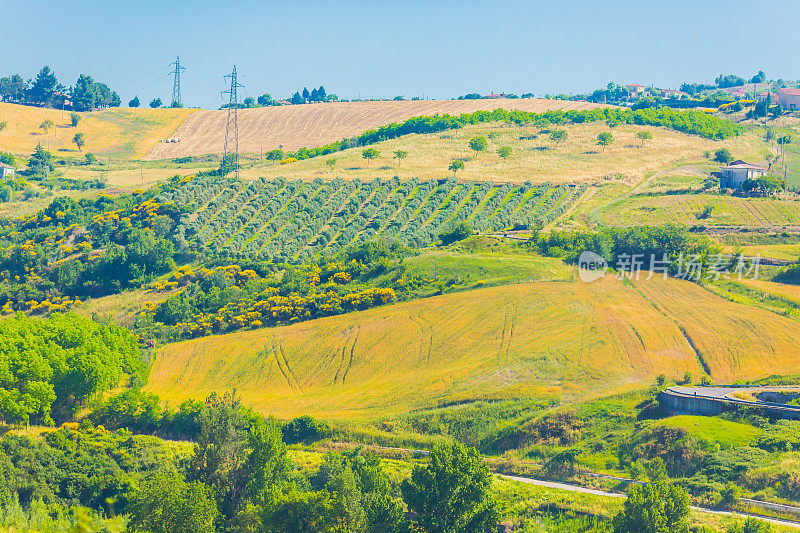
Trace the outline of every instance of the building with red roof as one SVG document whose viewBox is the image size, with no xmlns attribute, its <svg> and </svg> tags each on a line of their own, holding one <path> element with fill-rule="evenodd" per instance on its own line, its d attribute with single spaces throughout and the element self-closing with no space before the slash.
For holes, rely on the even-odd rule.
<svg viewBox="0 0 800 533">
<path fill-rule="evenodd" d="M 781 88 L 778 93 L 779 103 L 784 109 L 791 110 L 795 110 L 800 109 L 800 89 L 796 88 Z"/>
</svg>

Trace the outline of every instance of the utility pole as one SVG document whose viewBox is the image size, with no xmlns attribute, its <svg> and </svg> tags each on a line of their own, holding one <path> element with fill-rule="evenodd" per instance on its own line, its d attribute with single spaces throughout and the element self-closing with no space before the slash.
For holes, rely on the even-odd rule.
<svg viewBox="0 0 800 533">
<path fill-rule="evenodd" d="M 229 102 L 224 143 L 224 149 L 221 170 L 221 174 L 224 176 L 229 157 L 233 155 L 233 161 L 235 166 L 236 178 L 239 179 L 239 153 L 238 130 L 238 88 L 244 88 L 244 86 L 238 83 L 236 66 L 234 65 L 231 74 L 224 76 L 225 79 L 230 79 L 230 84 L 229 89 L 222 92 L 229 95 Z"/>
<path fill-rule="evenodd" d="M 182 107 L 180 75 L 182 71 L 187 69 L 181 65 L 179 57 L 176 57 L 176 60 L 169 65 L 174 66 L 172 73 L 174 77 L 173 86 L 173 93 L 171 107 L 175 108 Z"/>
</svg>

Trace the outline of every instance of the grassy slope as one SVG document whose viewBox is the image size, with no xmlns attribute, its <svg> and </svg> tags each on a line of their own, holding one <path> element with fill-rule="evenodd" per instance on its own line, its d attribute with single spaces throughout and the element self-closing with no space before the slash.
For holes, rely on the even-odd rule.
<svg viewBox="0 0 800 533">
<path fill-rule="evenodd" d="M 0 134 L 0 151 L 12 152 L 18 155 L 28 155 L 39 142 L 53 153 L 74 156 L 81 155 L 72 141 L 76 133 L 84 133 L 86 143 L 82 152 L 92 152 L 100 156 L 111 156 L 118 159 L 137 159 L 143 157 L 148 150 L 161 139 L 171 136 L 185 119 L 196 110 L 186 109 L 138 109 L 122 108 L 101 110 L 88 113 L 80 113 L 82 119 L 76 128 L 70 126 L 70 112 L 15 104 L 0 103 L 0 122 L 5 121 L 7 125 Z M 56 124 L 46 136 L 39 127 L 42 122 L 49 119 Z"/>
<path fill-rule="evenodd" d="M 489 140 L 489 149 L 466 163 L 466 169 L 458 172 L 458 177 L 473 180 L 552 182 L 596 180 L 610 175 L 629 183 L 637 182 L 651 173 L 669 168 L 681 160 L 702 158 L 704 152 L 724 144 L 659 128 L 648 128 L 632 125 L 619 126 L 613 129 L 615 143 L 604 151 L 596 143 L 597 134 L 610 129 L 603 123 L 579 124 L 564 126 L 570 137 L 556 148 L 547 134 L 540 135 L 540 128 L 533 126 L 514 126 L 496 123 L 477 125 L 436 134 L 410 135 L 376 144 L 375 148 L 381 152 L 380 158 L 368 163 L 361 157 L 362 148 L 352 148 L 333 155 L 337 160 L 333 171 L 324 164 L 327 157 L 319 157 L 284 165 L 258 165 L 243 172 L 245 177 L 280 176 L 306 179 L 339 177 L 350 179 L 390 178 L 397 174 L 402 180 L 416 176 L 421 179 L 442 178 L 452 175 L 448 167 L 453 158 L 475 157 L 475 153 L 468 148 L 468 140 L 475 136 L 496 136 Z M 635 134 L 647 128 L 655 138 L 640 149 Z M 510 159 L 502 160 L 495 151 L 502 146 L 510 146 L 513 151 Z M 395 150 L 408 151 L 408 157 L 399 163 L 392 155 Z"/>
<path fill-rule="evenodd" d="M 680 377 L 688 370 L 699 376 L 704 363 L 718 382 L 773 373 L 775 368 L 796 366 L 800 360 L 797 323 L 769 312 L 728 302 L 690 283 L 670 279 L 625 284 L 611 277 L 596 283 L 531 283 L 452 294 L 293 325 L 214 337 L 168 345 L 158 352 L 147 387 L 172 402 L 236 387 L 247 402 L 262 411 L 288 417 L 305 413 L 330 418 L 400 412 L 421 406 L 464 399 L 524 396 L 560 392 L 569 397 L 590 397 L 649 381 L 663 371 L 670 378 Z"/>
<path fill-rule="evenodd" d="M 758 256 L 765 258 L 796 262 L 800 256 L 800 244 L 796 243 L 792 244 L 774 244 L 752 245 L 744 245 L 739 247 L 733 246 L 724 246 L 725 253 L 735 253 L 740 252 L 749 256 Z"/>
<path fill-rule="evenodd" d="M 322 145 L 352 137 L 370 129 L 424 115 L 472 113 L 479 110 L 516 109 L 533 112 L 541 112 L 558 109 L 591 109 L 600 105 L 582 102 L 535 99 L 495 99 L 491 100 L 459 100 L 344 102 L 245 109 L 238 112 L 239 136 L 239 148 L 242 153 L 256 154 L 280 147 L 289 150 Z M 157 145 L 148 154 L 147 159 L 164 159 L 221 152 L 227 116 L 227 110 L 198 112 L 180 128 L 176 135 L 182 143 Z"/>
<path fill-rule="evenodd" d="M 793 200 L 783 200 L 772 198 L 744 198 L 714 194 L 676 194 L 661 196 L 643 196 L 628 198 L 622 198 L 608 205 L 601 215 L 601 220 L 607 224 L 620 226 L 639 225 L 658 225 L 672 222 L 689 225 L 698 225 L 773 226 L 800 225 L 800 202 Z M 697 216 L 707 203 L 715 207 L 709 218 L 700 220 Z"/>
<path fill-rule="evenodd" d="M 685 429 L 693 436 L 702 440 L 719 443 L 723 447 L 740 446 L 750 444 L 761 434 L 762 430 L 753 426 L 712 417 L 683 415 L 671 417 L 658 421 L 655 425 Z"/>
<path fill-rule="evenodd" d="M 147 302 L 158 303 L 178 291 L 177 290 L 159 293 L 149 292 L 142 290 L 130 290 L 116 294 L 87 300 L 73 310 L 77 313 L 89 317 L 95 316 L 110 319 L 113 323 L 122 325 L 126 327 L 133 327 L 137 314 Z"/>
</svg>

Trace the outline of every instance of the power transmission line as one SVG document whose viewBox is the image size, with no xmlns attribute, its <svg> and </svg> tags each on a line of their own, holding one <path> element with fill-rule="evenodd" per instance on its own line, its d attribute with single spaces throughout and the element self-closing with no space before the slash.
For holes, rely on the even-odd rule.
<svg viewBox="0 0 800 533">
<path fill-rule="evenodd" d="M 233 155 L 233 162 L 235 166 L 236 178 L 239 179 L 239 154 L 238 131 L 238 88 L 244 88 L 244 86 L 238 83 L 236 66 L 234 64 L 232 74 L 223 77 L 230 80 L 230 84 L 229 89 L 222 92 L 229 95 L 229 99 L 227 121 L 225 135 L 223 156 L 221 170 L 221 175 L 225 174 L 229 157 Z"/>
<path fill-rule="evenodd" d="M 180 78 L 182 70 L 183 71 L 187 69 L 181 65 L 179 57 L 176 57 L 176 60 L 169 65 L 174 66 L 172 73 L 174 77 L 173 82 L 173 93 L 171 107 L 175 108 L 178 107 L 182 107 Z"/>
</svg>

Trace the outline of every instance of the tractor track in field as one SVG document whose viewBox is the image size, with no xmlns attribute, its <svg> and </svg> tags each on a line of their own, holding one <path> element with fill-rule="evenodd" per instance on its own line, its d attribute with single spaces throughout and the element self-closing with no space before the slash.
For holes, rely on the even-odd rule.
<svg viewBox="0 0 800 533">
<path fill-rule="evenodd" d="M 359 337 L 361 326 L 359 325 L 356 330 L 355 336 L 349 350 L 349 358 L 347 366 L 342 376 L 342 384 L 344 384 L 349 371 L 352 366 L 354 354 L 354 350 Z"/>
</svg>

